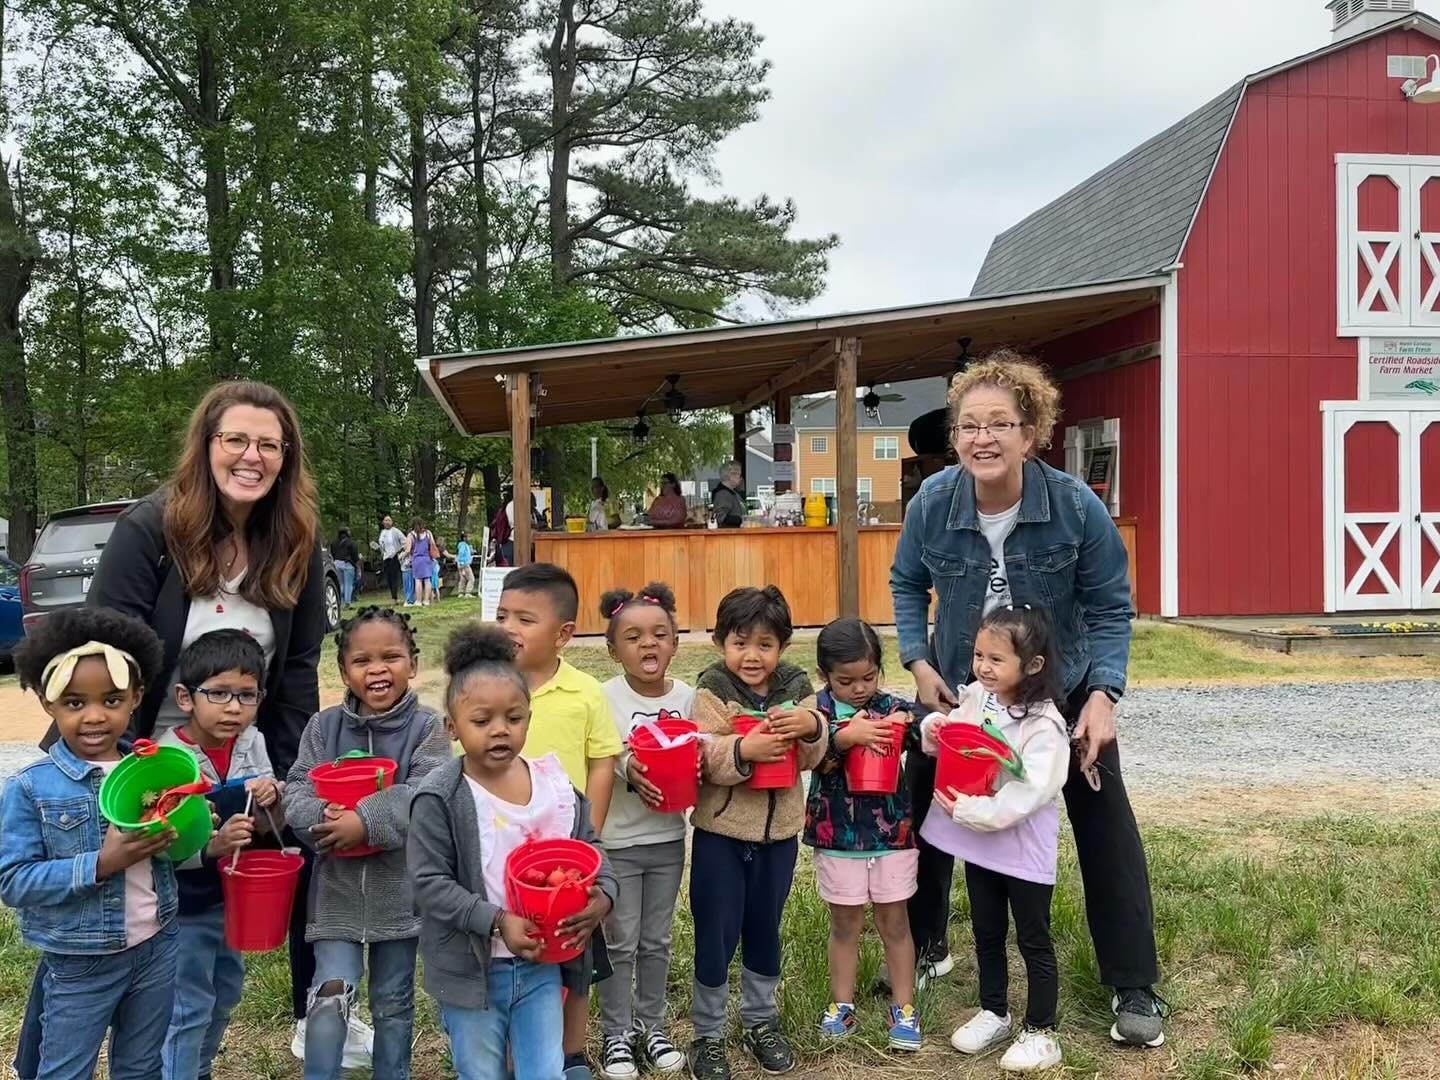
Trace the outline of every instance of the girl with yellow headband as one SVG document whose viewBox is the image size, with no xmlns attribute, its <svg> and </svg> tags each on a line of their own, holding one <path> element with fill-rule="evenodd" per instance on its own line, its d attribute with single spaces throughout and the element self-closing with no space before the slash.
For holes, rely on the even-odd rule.
<svg viewBox="0 0 1440 1080">
<path fill-rule="evenodd" d="M 101 817 L 97 797 L 102 779 L 129 749 L 122 739 L 147 685 L 159 676 L 163 653 L 159 637 L 144 622 L 108 609 L 82 608 L 54 613 L 32 630 L 14 657 L 23 687 L 35 691 L 60 732 L 47 757 L 18 772 L 5 786 L 0 819 L 0 902 L 16 910 L 24 941 L 42 951 L 41 1000 L 30 1004 L 43 1009 L 38 1074 L 53 1080 L 82 1080 L 92 1075 L 108 1027 L 114 1030 L 109 1059 L 111 1075 L 159 1075 L 161 1049 L 172 1008 L 176 959 L 176 884 L 171 862 L 152 858 L 175 841 L 173 828 L 150 836 L 109 826 Z"/>
</svg>

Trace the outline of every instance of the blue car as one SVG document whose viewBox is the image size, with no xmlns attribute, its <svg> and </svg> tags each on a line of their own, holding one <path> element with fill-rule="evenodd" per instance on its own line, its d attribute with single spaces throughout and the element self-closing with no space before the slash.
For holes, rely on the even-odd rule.
<svg viewBox="0 0 1440 1080">
<path fill-rule="evenodd" d="M 24 636 L 19 586 L 20 567 L 6 558 L 0 558 L 0 658 L 9 658 Z"/>
</svg>

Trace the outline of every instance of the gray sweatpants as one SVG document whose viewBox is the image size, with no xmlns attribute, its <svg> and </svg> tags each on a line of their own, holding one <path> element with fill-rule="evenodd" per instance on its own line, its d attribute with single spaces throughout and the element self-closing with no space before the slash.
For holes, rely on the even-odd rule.
<svg viewBox="0 0 1440 1080">
<path fill-rule="evenodd" d="M 619 880 L 619 892 L 605 926 L 605 938 L 614 975 L 599 984 L 602 1030 L 605 1037 L 628 1034 L 636 1024 L 648 1031 L 664 1025 L 671 947 L 671 927 L 684 865 L 685 847 L 683 839 L 671 842 L 622 848 L 607 848 L 606 854 Z"/>
</svg>

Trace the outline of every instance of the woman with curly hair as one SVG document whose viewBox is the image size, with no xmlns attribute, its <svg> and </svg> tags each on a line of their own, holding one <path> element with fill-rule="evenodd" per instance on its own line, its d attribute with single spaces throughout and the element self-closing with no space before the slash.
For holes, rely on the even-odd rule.
<svg viewBox="0 0 1440 1080">
<path fill-rule="evenodd" d="M 1161 1003 L 1151 989 L 1158 978 L 1151 895 L 1141 837 L 1122 781 L 1113 708 L 1126 687 L 1132 611 L 1126 549 L 1103 503 L 1084 483 L 1042 462 L 1060 414 L 1060 390 L 1034 359 L 1009 350 L 1001 350 L 970 366 L 953 380 L 947 396 L 958 464 L 927 478 L 908 507 L 890 578 L 902 661 L 913 673 L 921 703 L 944 712 L 956 704 L 957 688 L 969 682 L 976 631 L 983 617 L 1001 605 L 1043 607 L 1055 626 L 1064 700 L 1059 702 L 1076 746 L 1064 794 L 1085 888 L 1088 918 L 1103 982 L 1115 988 L 1115 1041 L 1155 1047 L 1162 1044 Z M 921 971 L 942 975 L 951 968 L 946 932 L 953 859 L 922 841 L 918 889 L 908 908 Z M 906 764 L 918 832 L 933 803 L 935 758 L 911 754 Z M 928 616 L 932 589 L 936 603 L 932 637 Z"/>
</svg>

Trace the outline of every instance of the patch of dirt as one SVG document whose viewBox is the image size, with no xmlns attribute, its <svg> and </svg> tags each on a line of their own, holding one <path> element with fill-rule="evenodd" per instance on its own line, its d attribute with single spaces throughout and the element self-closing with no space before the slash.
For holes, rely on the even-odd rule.
<svg viewBox="0 0 1440 1080">
<path fill-rule="evenodd" d="M 1246 786 L 1205 786 L 1202 798 L 1193 793 L 1165 792 L 1133 792 L 1131 798 L 1138 817 L 1146 821 L 1155 821 L 1227 831 L 1242 829 L 1254 836 L 1265 836 L 1264 829 L 1252 833 L 1257 822 L 1266 819 L 1304 818 L 1329 814 L 1374 812 L 1376 791 L 1373 781 L 1300 785 Z M 1386 785 L 1384 791 L 1387 814 L 1406 817 L 1440 809 L 1440 783 L 1418 783 Z"/>
<path fill-rule="evenodd" d="M 1440 1028 L 1419 1029 L 1400 1032 L 1353 1023 L 1334 1026 L 1318 1033 L 1304 1035 L 1281 1030 L 1276 1033 L 1272 1054 L 1273 1073 L 1309 1080 L 1365 1080 L 1384 1077 L 1424 1080 L 1440 1077 L 1440 1062 L 1436 1061 L 1434 1043 Z"/>
</svg>

